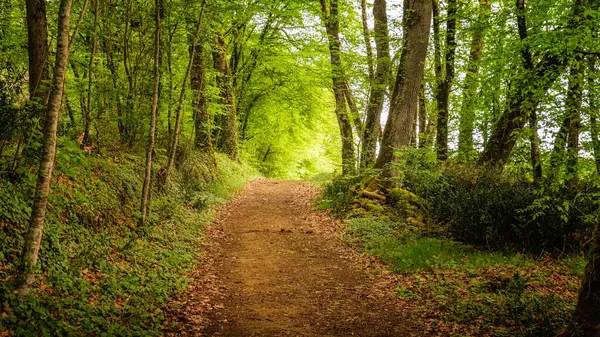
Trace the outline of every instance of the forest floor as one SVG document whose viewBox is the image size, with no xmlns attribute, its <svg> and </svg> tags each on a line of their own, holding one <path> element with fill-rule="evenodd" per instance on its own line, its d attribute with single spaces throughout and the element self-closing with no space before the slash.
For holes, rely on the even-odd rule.
<svg viewBox="0 0 600 337">
<path fill-rule="evenodd" d="M 314 209 L 318 190 L 306 182 L 259 179 L 249 183 L 235 199 L 220 210 L 214 222 L 206 226 L 202 257 L 192 275 L 194 280 L 188 291 L 172 301 L 169 306 L 170 336 L 423 336 L 423 327 L 408 314 L 412 311 L 394 293 L 395 281 L 393 275 L 374 259 L 358 253 L 356 249 L 340 240 L 341 226 L 325 212 Z"/>
</svg>

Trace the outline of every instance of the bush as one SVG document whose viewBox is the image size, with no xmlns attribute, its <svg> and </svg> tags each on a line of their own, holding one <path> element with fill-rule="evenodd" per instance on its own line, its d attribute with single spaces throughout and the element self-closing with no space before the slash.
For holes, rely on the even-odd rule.
<svg viewBox="0 0 600 337">
<path fill-rule="evenodd" d="M 357 186 L 364 180 L 362 176 L 343 177 L 341 176 L 335 178 L 329 183 L 325 185 L 322 194 L 320 201 L 324 208 L 330 209 L 335 216 L 343 216 L 356 195 Z"/>
<path fill-rule="evenodd" d="M 429 217 L 435 222 L 446 226 L 451 236 L 460 241 L 490 249 L 510 249 L 533 252 L 577 250 L 591 233 L 591 215 L 596 214 L 597 208 L 593 201 L 593 195 L 599 189 L 592 183 L 582 183 L 577 189 L 577 193 L 565 193 L 565 188 L 543 189 L 524 179 L 512 177 L 492 170 L 480 170 L 471 166 L 456 164 L 450 162 L 441 167 L 437 164 L 434 154 L 430 151 L 412 149 L 400 153 L 400 159 L 394 168 L 400 172 L 397 177 L 398 183 L 427 202 Z"/>
</svg>

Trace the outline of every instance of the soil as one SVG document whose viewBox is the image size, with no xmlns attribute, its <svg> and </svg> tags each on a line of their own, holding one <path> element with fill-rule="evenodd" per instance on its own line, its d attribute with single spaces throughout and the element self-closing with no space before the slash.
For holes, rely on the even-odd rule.
<svg viewBox="0 0 600 337">
<path fill-rule="evenodd" d="M 318 190 L 305 182 L 260 179 L 249 183 L 237 197 L 219 211 L 214 222 L 206 227 L 202 255 L 197 268 L 192 274 L 193 282 L 188 291 L 170 303 L 168 314 L 171 327 L 170 336 L 422 336 L 425 332 L 409 314 L 411 310 L 394 296 L 394 279 L 375 261 L 360 254 L 357 250 L 340 240 L 342 226 L 325 212 L 315 209 Z"/>
</svg>

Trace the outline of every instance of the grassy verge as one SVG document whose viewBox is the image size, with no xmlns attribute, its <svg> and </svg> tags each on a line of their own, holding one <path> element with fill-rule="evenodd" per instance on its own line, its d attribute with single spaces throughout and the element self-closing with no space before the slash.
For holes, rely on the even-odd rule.
<svg viewBox="0 0 600 337">
<path fill-rule="evenodd" d="M 583 273 L 584 261 L 578 257 L 559 259 L 542 258 L 521 254 L 483 251 L 438 235 L 434 237 L 428 236 L 419 227 L 399 221 L 393 221 L 386 217 L 367 217 L 348 218 L 344 239 L 360 246 L 369 254 L 377 257 L 389 265 L 391 270 L 398 274 L 397 295 L 418 316 L 426 321 L 428 332 L 433 335 L 472 336 L 553 336 L 567 324 L 573 308 L 579 284 L 579 276 Z"/>
<path fill-rule="evenodd" d="M 107 160 L 85 154 L 69 144 L 62 146 L 58 159 L 40 258 L 39 280 L 32 295 L 20 300 L 15 294 L 14 277 L 30 210 L 30 197 L 36 177 L 26 171 L 18 182 L 0 181 L 0 335 L 121 336 L 149 336 L 161 334 L 164 317 L 161 308 L 169 297 L 187 285 L 186 273 L 192 269 L 198 253 L 198 245 L 202 237 L 202 225 L 210 219 L 213 206 L 231 197 L 243 184 L 257 175 L 256 171 L 245 165 L 233 162 L 222 156 L 218 156 L 218 173 L 215 181 L 204 183 L 205 169 L 192 162 L 181 166 L 175 176 L 174 183 L 167 192 L 153 194 L 150 219 L 144 228 L 136 226 L 143 165 L 143 157 L 124 155 Z M 206 162 L 196 155 L 192 155 L 196 163 Z"/>
</svg>

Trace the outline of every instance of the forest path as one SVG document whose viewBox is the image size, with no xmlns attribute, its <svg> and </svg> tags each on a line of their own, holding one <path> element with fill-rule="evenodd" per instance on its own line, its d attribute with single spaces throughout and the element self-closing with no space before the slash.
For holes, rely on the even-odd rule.
<svg viewBox="0 0 600 337">
<path fill-rule="evenodd" d="M 177 325 L 171 336 L 418 336 L 416 322 L 412 322 L 392 296 L 391 283 L 381 282 L 381 275 L 368 259 L 360 256 L 350 247 L 339 240 L 339 225 L 324 212 L 314 209 L 314 203 L 318 191 L 305 182 L 259 179 L 248 184 L 243 192 L 221 210 L 213 224 L 206 227 L 206 236 L 201 261 L 193 276 L 195 280 L 188 293 L 171 304 L 170 315 Z"/>
</svg>

